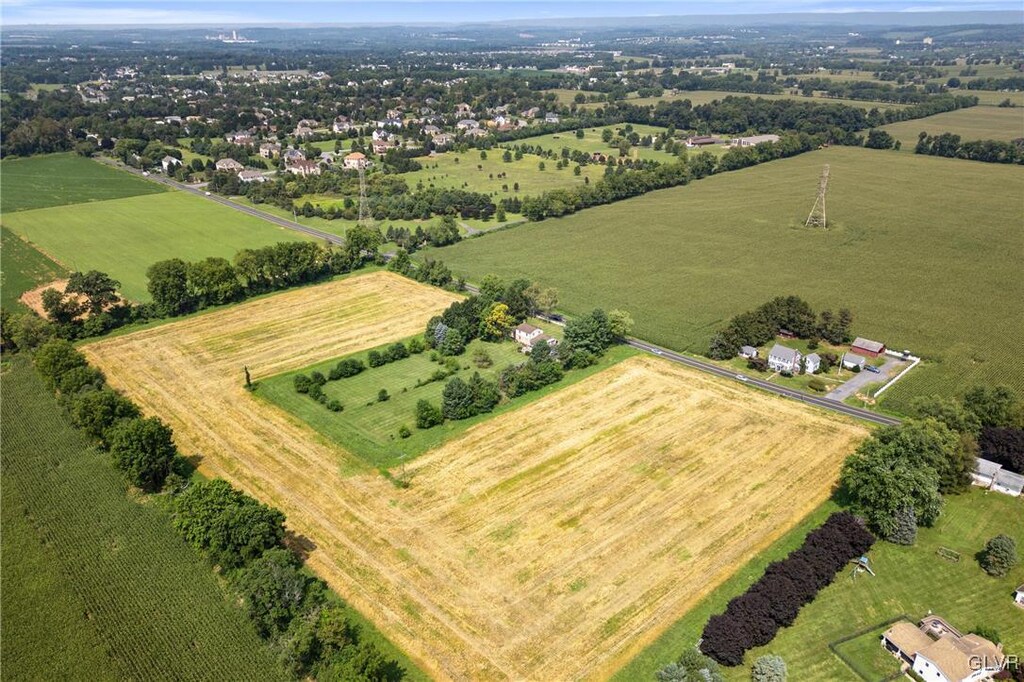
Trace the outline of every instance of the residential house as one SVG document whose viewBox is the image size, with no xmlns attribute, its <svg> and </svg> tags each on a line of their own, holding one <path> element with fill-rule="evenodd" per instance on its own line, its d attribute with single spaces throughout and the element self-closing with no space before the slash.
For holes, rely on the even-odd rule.
<svg viewBox="0 0 1024 682">
<path fill-rule="evenodd" d="M 455 140 L 454 136 L 450 134 L 446 133 L 441 133 L 433 136 L 432 140 L 435 146 L 440 147 L 444 147 L 452 144 Z"/>
<path fill-rule="evenodd" d="M 173 173 L 176 168 L 182 164 L 181 160 L 166 154 L 161 161 L 161 165 L 164 173 L 169 175 Z"/>
<path fill-rule="evenodd" d="M 975 464 L 975 468 L 972 474 L 972 484 L 994 491 L 1018 497 L 1024 494 L 1024 476 L 1003 468 L 1001 464 L 978 457 Z"/>
<path fill-rule="evenodd" d="M 301 119 L 297 124 L 297 128 L 308 128 L 312 129 L 318 127 L 318 121 L 311 119 Z"/>
<path fill-rule="evenodd" d="M 260 171 L 254 170 L 244 170 L 238 173 L 238 177 L 241 182 L 251 183 L 252 182 L 266 182 L 267 178 Z"/>
<path fill-rule="evenodd" d="M 747 345 L 743 345 L 738 354 L 741 357 L 749 359 L 757 357 L 758 353 L 757 348 Z"/>
<path fill-rule="evenodd" d="M 281 155 L 282 145 L 278 143 L 262 143 L 259 148 L 259 153 L 261 157 L 270 159 L 278 157 Z"/>
<path fill-rule="evenodd" d="M 816 373 L 820 370 L 821 362 L 821 358 L 819 354 L 815 353 L 812 353 L 804 357 L 804 366 L 806 374 L 812 374 Z"/>
<path fill-rule="evenodd" d="M 230 143 L 242 145 L 252 143 L 252 134 L 248 131 L 235 131 L 225 135 L 225 140 Z"/>
<path fill-rule="evenodd" d="M 221 171 L 227 171 L 237 173 L 245 168 L 243 165 L 234 159 L 230 158 L 227 158 L 216 161 L 215 166 L 216 170 Z"/>
<path fill-rule="evenodd" d="M 321 170 L 320 166 L 316 161 L 302 159 L 290 162 L 286 164 L 286 171 L 299 175 L 305 176 L 316 175 L 321 175 Z"/>
<path fill-rule="evenodd" d="M 528 109 L 521 112 L 521 115 L 526 118 L 535 118 L 539 115 L 540 111 L 540 107 L 532 107 Z"/>
<path fill-rule="evenodd" d="M 305 159 L 305 155 L 301 150 L 290 148 L 291 149 L 284 150 L 281 155 L 286 163 Z"/>
<path fill-rule="evenodd" d="M 1020 585 L 1022 586 L 1017 587 L 1014 593 L 1014 602 L 1019 606 L 1024 607 L 1024 584 Z"/>
<path fill-rule="evenodd" d="M 345 157 L 343 161 L 343 166 L 347 169 L 353 169 L 355 170 L 369 168 L 370 162 L 364 154 L 360 152 L 352 152 Z"/>
<path fill-rule="evenodd" d="M 372 132 L 371 137 L 373 141 L 386 140 L 393 134 L 379 128 Z"/>
<path fill-rule="evenodd" d="M 687 138 L 686 146 L 691 148 L 712 145 L 721 144 L 723 140 L 712 136 L 708 136 L 692 136 Z"/>
<path fill-rule="evenodd" d="M 923 618 L 918 627 L 907 621 L 899 621 L 882 634 L 881 646 L 927 682 L 973 682 L 988 679 L 1004 668 L 1006 659 L 1001 646 L 977 634 L 963 634 L 939 616 L 930 615 Z"/>
<path fill-rule="evenodd" d="M 842 364 L 844 368 L 853 370 L 855 367 L 858 371 L 863 369 L 866 363 L 866 359 L 864 357 L 854 353 L 845 353 L 842 360 Z"/>
<path fill-rule="evenodd" d="M 557 113 L 549 112 L 544 116 L 544 122 L 550 124 L 555 124 L 559 123 L 560 119 Z"/>
<path fill-rule="evenodd" d="M 337 152 L 325 151 L 319 155 L 320 162 L 328 165 L 332 165 L 336 162 Z"/>
<path fill-rule="evenodd" d="M 780 141 L 780 136 L 773 134 L 766 134 L 764 135 L 759 135 L 744 137 L 733 138 L 731 141 L 731 146 L 736 147 L 750 147 L 765 143 L 774 143 Z"/>
<path fill-rule="evenodd" d="M 476 138 L 487 137 L 490 133 L 488 131 L 481 128 L 473 128 L 468 130 L 463 134 L 467 137 Z"/>
<path fill-rule="evenodd" d="M 541 342 L 547 342 L 549 346 L 554 346 L 558 344 L 558 341 L 544 333 L 543 330 L 527 323 L 523 323 L 516 327 L 512 333 L 514 340 L 521 345 L 522 352 L 529 352 L 537 344 Z"/>
<path fill-rule="evenodd" d="M 775 344 L 769 353 L 767 360 L 770 368 L 774 371 L 795 374 L 799 372 L 800 368 L 801 355 L 799 351 L 779 344 Z"/>
<path fill-rule="evenodd" d="M 430 136 L 433 136 L 441 133 L 441 128 L 435 125 L 425 125 L 422 130 L 423 134 Z"/>
<path fill-rule="evenodd" d="M 402 119 L 398 117 L 392 118 L 388 118 L 377 122 L 377 126 L 384 128 L 390 127 L 391 128 L 400 128 L 404 125 Z"/>
<path fill-rule="evenodd" d="M 471 106 L 467 103 L 461 103 L 456 106 L 455 113 L 461 116 L 469 116 L 473 114 Z"/>
<path fill-rule="evenodd" d="M 337 116 L 332 125 L 333 132 L 338 133 L 348 132 L 353 126 L 351 119 L 345 116 Z"/>
<path fill-rule="evenodd" d="M 371 143 L 371 146 L 374 154 L 383 155 L 390 149 L 396 147 L 391 142 L 384 140 L 376 140 Z"/>
<path fill-rule="evenodd" d="M 472 119 L 462 119 L 457 122 L 455 127 L 459 130 L 467 131 L 479 127 L 479 123 Z"/>
<path fill-rule="evenodd" d="M 314 131 L 310 128 L 305 126 L 299 126 L 294 130 L 293 135 L 298 139 L 309 139 L 315 135 Z"/>
<path fill-rule="evenodd" d="M 851 350 L 856 353 L 865 356 L 876 357 L 885 352 L 886 346 L 882 343 L 858 337 L 852 343 Z"/>
</svg>

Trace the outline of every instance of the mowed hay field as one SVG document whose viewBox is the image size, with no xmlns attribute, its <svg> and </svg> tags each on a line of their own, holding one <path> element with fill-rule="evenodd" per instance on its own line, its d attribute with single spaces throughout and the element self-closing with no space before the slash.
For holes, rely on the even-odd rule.
<svg viewBox="0 0 1024 682">
<path fill-rule="evenodd" d="M 854 315 L 854 333 L 920 354 L 927 360 L 886 394 L 886 403 L 899 408 L 914 393 L 958 391 L 976 382 L 1008 383 L 1024 393 L 1024 371 L 1016 355 L 1024 343 L 1019 306 L 1024 293 L 1019 264 L 1024 213 L 1024 168 L 855 148 L 835 147 L 728 173 L 565 217 L 531 224 L 428 252 L 474 282 L 490 272 L 509 279 L 522 275 L 559 289 L 563 310 L 575 315 L 596 306 L 629 310 L 636 321 L 635 336 L 675 349 L 705 353 L 710 337 L 732 317 L 778 295 L 798 294 L 817 307 L 849 307 Z M 813 203 L 822 165 L 831 164 L 827 232 L 802 226 Z"/>
<path fill-rule="evenodd" d="M 988 140 L 1008 141 L 1024 137 L 1024 113 L 1018 108 L 1005 108 L 986 106 L 976 106 L 917 119 L 887 125 L 882 128 L 901 142 L 902 150 L 912 153 L 920 132 L 926 132 L 932 135 L 944 133 L 952 133 L 960 136 L 963 141 Z"/>
<path fill-rule="evenodd" d="M 238 250 L 305 238 L 297 233 L 204 199 L 180 192 L 163 192 L 158 194 L 16 212 L 2 215 L 3 225 L 70 270 L 98 270 L 106 272 L 122 283 L 121 293 L 128 299 L 148 301 L 146 270 L 154 262 L 170 258 L 196 260 L 211 256 L 232 258 Z"/>
<path fill-rule="evenodd" d="M 828 497 L 842 460 L 866 434 L 865 427 L 650 358 L 632 358 L 512 412 L 495 416 L 407 465 L 412 487 L 401 490 L 298 420 L 248 394 L 242 386 L 242 365 L 249 365 L 255 380 L 411 334 L 455 297 L 387 273 L 374 273 L 288 293 L 82 347 L 91 360 L 147 410 L 168 420 L 184 453 L 200 453 L 202 471 L 225 477 L 287 513 L 289 526 L 315 544 L 309 562 L 337 591 L 436 677 L 456 679 L 567 679 L 608 675 L 677 619 L 702 596 Z"/>
<path fill-rule="evenodd" d="M 65 153 L 21 158 L 8 158 L 0 162 L 0 180 L 4 188 L 0 195 L 0 213 L 34 209 L 166 192 L 165 187 L 95 161 L 71 153 Z"/>
</svg>

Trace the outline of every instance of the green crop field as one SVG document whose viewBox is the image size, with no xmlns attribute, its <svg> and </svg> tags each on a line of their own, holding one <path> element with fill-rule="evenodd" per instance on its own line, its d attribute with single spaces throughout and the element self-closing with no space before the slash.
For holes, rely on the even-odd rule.
<svg viewBox="0 0 1024 682">
<path fill-rule="evenodd" d="M 480 152 L 474 149 L 465 153 L 449 152 L 422 159 L 423 169 L 398 176 L 406 181 L 411 190 L 430 187 L 463 189 L 492 195 L 496 201 L 504 197 L 537 195 L 547 190 L 575 186 L 583 183 L 588 175 L 592 183 L 602 176 L 603 168 L 583 165 L 580 177 L 575 175 L 571 166 L 560 170 L 555 169 L 556 161 L 526 154 L 520 161 L 502 162 L 503 149 L 492 149 L 487 151 L 487 159 L 480 159 Z M 528 138 L 525 142 L 535 144 L 542 138 Z M 538 170 L 541 161 L 545 164 L 545 171 Z M 517 182 L 520 190 L 514 190 Z"/>
<path fill-rule="evenodd" d="M 634 353 L 626 346 L 612 348 L 596 365 L 582 370 L 570 371 L 560 382 L 499 405 L 493 412 L 464 420 L 452 421 L 424 430 L 415 428 L 415 406 L 422 398 L 440 407 L 443 388 L 448 379 L 415 385 L 425 381 L 444 365 L 432 360 L 430 351 L 375 368 L 369 367 L 358 375 L 329 382 L 323 388 L 328 398 L 340 400 L 345 408 L 340 412 L 332 412 L 316 401 L 294 391 L 293 380 L 295 376 L 316 370 L 326 374 L 342 357 L 294 372 L 285 373 L 259 382 L 255 395 L 282 408 L 306 422 L 321 434 L 376 466 L 392 466 L 409 460 L 460 434 L 473 425 L 509 410 L 515 409 L 610 366 Z M 494 343 L 475 340 L 468 345 L 464 354 L 458 357 L 459 368 L 454 375 L 466 381 L 477 371 L 486 379 L 496 380 L 500 371 L 509 365 L 523 362 L 527 359 L 513 342 Z M 477 350 L 485 350 L 493 363 L 490 367 L 477 367 L 472 358 Z M 531 320 L 554 336 L 561 336 L 556 326 Z M 397 433 L 403 424 L 413 432 L 409 438 L 401 439 Z M 381 388 L 387 390 L 390 398 L 383 402 L 376 401 Z M 347 357 L 357 358 L 367 364 L 365 351 Z"/>
<path fill-rule="evenodd" d="M 979 105 L 999 105 L 1008 99 L 1016 108 L 1024 107 L 1024 91 L 1015 91 L 1011 92 L 1001 91 L 965 90 L 958 90 L 955 94 L 964 94 L 978 97 Z"/>
<path fill-rule="evenodd" d="M 23 307 L 18 299 L 23 293 L 48 282 L 66 276 L 66 270 L 29 245 L 5 228 L 0 227 L 0 306 L 7 311 Z"/>
<path fill-rule="evenodd" d="M 232 257 L 238 250 L 302 238 L 299 234 L 201 198 L 178 192 L 167 192 L 161 194 L 11 213 L 3 217 L 3 224 L 67 268 L 80 270 L 95 269 L 106 272 L 122 283 L 122 293 L 131 300 L 148 300 L 145 271 L 153 262 L 174 257 L 191 260 L 212 256 Z"/>
<path fill-rule="evenodd" d="M 0 162 L 0 180 L 4 188 L 0 196 L 0 213 L 6 214 L 10 212 L 114 199 L 165 192 L 166 188 L 96 161 L 72 154 L 65 153 L 23 158 L 8 158 Z"/>
<path fill-rule="evenodd" d="M 524 276 L 559 289 L 565 313 L 581 313 L 597 305 L 631 311 L 639 337 L 678 350 L 704 352 L 712 335 L 733 315 L 751 309 L 776 295 L 798 294 L 817 307 L 849 307 L 854 313 L 854 333 L 924 356 L 926 360 L 883 397 L 896 410 L 915 393 L 960 391 L 977 382 L 1007 383 L 1024 393 L 1024 372 L 1017 356 L 1024 340 L 1017 302 L 1024 297 L 1024 283 L 1019 276 L 1020 230 L 1024 176 L 1021 168 L 856 148 L 834 147 L 584 211 L 572 216 L 529 224 L 428 252 L 474 282 L 491 272 L 507 279 Z M 828 199 L 829 230 L 804 228 L 823 164 L 832 165 Z"/>
<path fill-rule="evenodd" d="M 571 131 L 526 138 L 516 143 L 538 146 L 560 153 L 563 148 L 589 153 L 598 152 L 618 158 L 619 150 L 602 141 L 603 128 L 586 128 L 583 139 L 577 138 L 575 132 Z M 677 159 L 674 155 L 648 147 L 633 146 L 629 152 L 627 157 L 664 162 L 671 162 Z M 631 129 L 642 137 L 649 135 L 655 136 L 665 132 L 665 128 L 638 124 L 632 124 Z M 616 136 L 620 136 L 627 124 L 608 126 Z"/>
<path fill-rule="evenodd" d="M 258 679 L 281 679 L 274 658 L 259 638 L 243 610 L 225 594 L 213 570 L 178 537 L 159 498 L 143 503 L 132 499 L 108 455 L 93 448 L 70 425 L 25 358 L 19 357 L 7 362 L 3 373 L 2 430 L 3 491 L 2 577 L 3 679 Z"/>
<path fill-rule="evenodd" d="M 886 125 L 882 129 L 887 131 L 902 143 L 902 150 L 912 152 L 917 142 L 919 133 L 923 131 L 933 135 L 947 132 L 959 135 L 963 141 L 991 139 L 1005 141 L 1024 137 L 1024 112 L 1017 108 L 1005 108 L 986 106 L 978 106 L 943 113 L 923 118 Z"/>
<path fill-rule="evenodd" d="M 1024 651 L 1024 619 L 1010 597 L 1015 587 L 1024 581 L 1024 565 L 1019 565 L 1003 578 L 992 578 L 982 571 L 974 556 L 992 536 L 1004 532 L 1024 544 L 1024 526 L 1018 522 L 1024 512 L 1024 500 L 974 489 L 965 494 L 947 497 L 944 512 L 933 528 L 920 528 L 916 546 L 906 547 L 878 541 L 868 555 L 877 577 L 861 575 L 854 582 L 845 571 L 810 604 L 804 607 L 793 626 L 782 629 L 769 645 L 748 652 L 743 666 L 725 670 L 728 680 L 750 680 L 749 666 L 758 656 L 769 653 L 783 656 L 793 680 L 830 680 L 857 682 L 861 679 L 827 648 L 829 643 L 904 614 L 918 619 L 930 610 L 966 631 L 983 624 L 1000 632 L 1007 653 Z M 614 680 L 652 679 L 655 671 L 697 640 L 709 616 L 724 610 L 726 604 L 761 576 L 767 563 L 781 558 L 801 544 L 806 533 L 837 508 L 830 501 L 713 592 L 617 674 Z M 881 665 L 882 661 L 868 657 L 869 649 L 859 638 L 848 643 L 866 665 Z M 940 546 L 960 552 L 962 561 L 954 564 L 935 555 Z"/>
</svg>

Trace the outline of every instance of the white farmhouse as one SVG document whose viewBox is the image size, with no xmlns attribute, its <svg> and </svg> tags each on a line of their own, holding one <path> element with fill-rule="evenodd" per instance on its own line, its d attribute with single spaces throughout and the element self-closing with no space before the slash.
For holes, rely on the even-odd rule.
<svg viewBox="0 0 1024 682">
<path fill-rule="evenodd" d="M 821 363 L 821 357 L 816 353 L 812 353 L 804 357 L 804 366 L 806 374 L 813 374 L 819 371 Z"/>
<path fill-rule="evenodd" d="M 780 344 L 775 344 L 769 353 L 768 358 L 768 364 L 771 369 L 778 372 L 787 372 L 793 374 L 798 373 L 800 368 L 801 356 L 800 352 L 794 349 L 783 346 Z"/>
</svg>

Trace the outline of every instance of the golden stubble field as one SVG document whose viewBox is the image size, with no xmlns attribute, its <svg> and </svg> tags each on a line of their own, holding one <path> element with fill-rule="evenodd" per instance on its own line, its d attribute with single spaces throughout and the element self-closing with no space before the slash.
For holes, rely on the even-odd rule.
<svg viewBox="0 0 1024 682">
<path fill-rule="evenodd" d="M 203 472 L 224 477 L 288 514 L 288 526 L 317 545 L 308 562 L 320 575 L 438 679 L 562 680 L 606 677 L 734 571 L 827 497 L 842 460 L 866 434 L 866 428 L 781 399 L 716 380 L 657 358 L 636 357 L 521 408 L 481 424 L 408 465 L 412 487 L 401 491 L 286 413 L 251 397 L 242 387 L 242 365 L 248 365 L 256 379 L 412 334 L 455 297 L 382 272 L 277 295 L 218 312 L 89 345 L 83 349 L 117 387 L 172 425 L 183 452 L 201 454 Z"/>
</svg>

